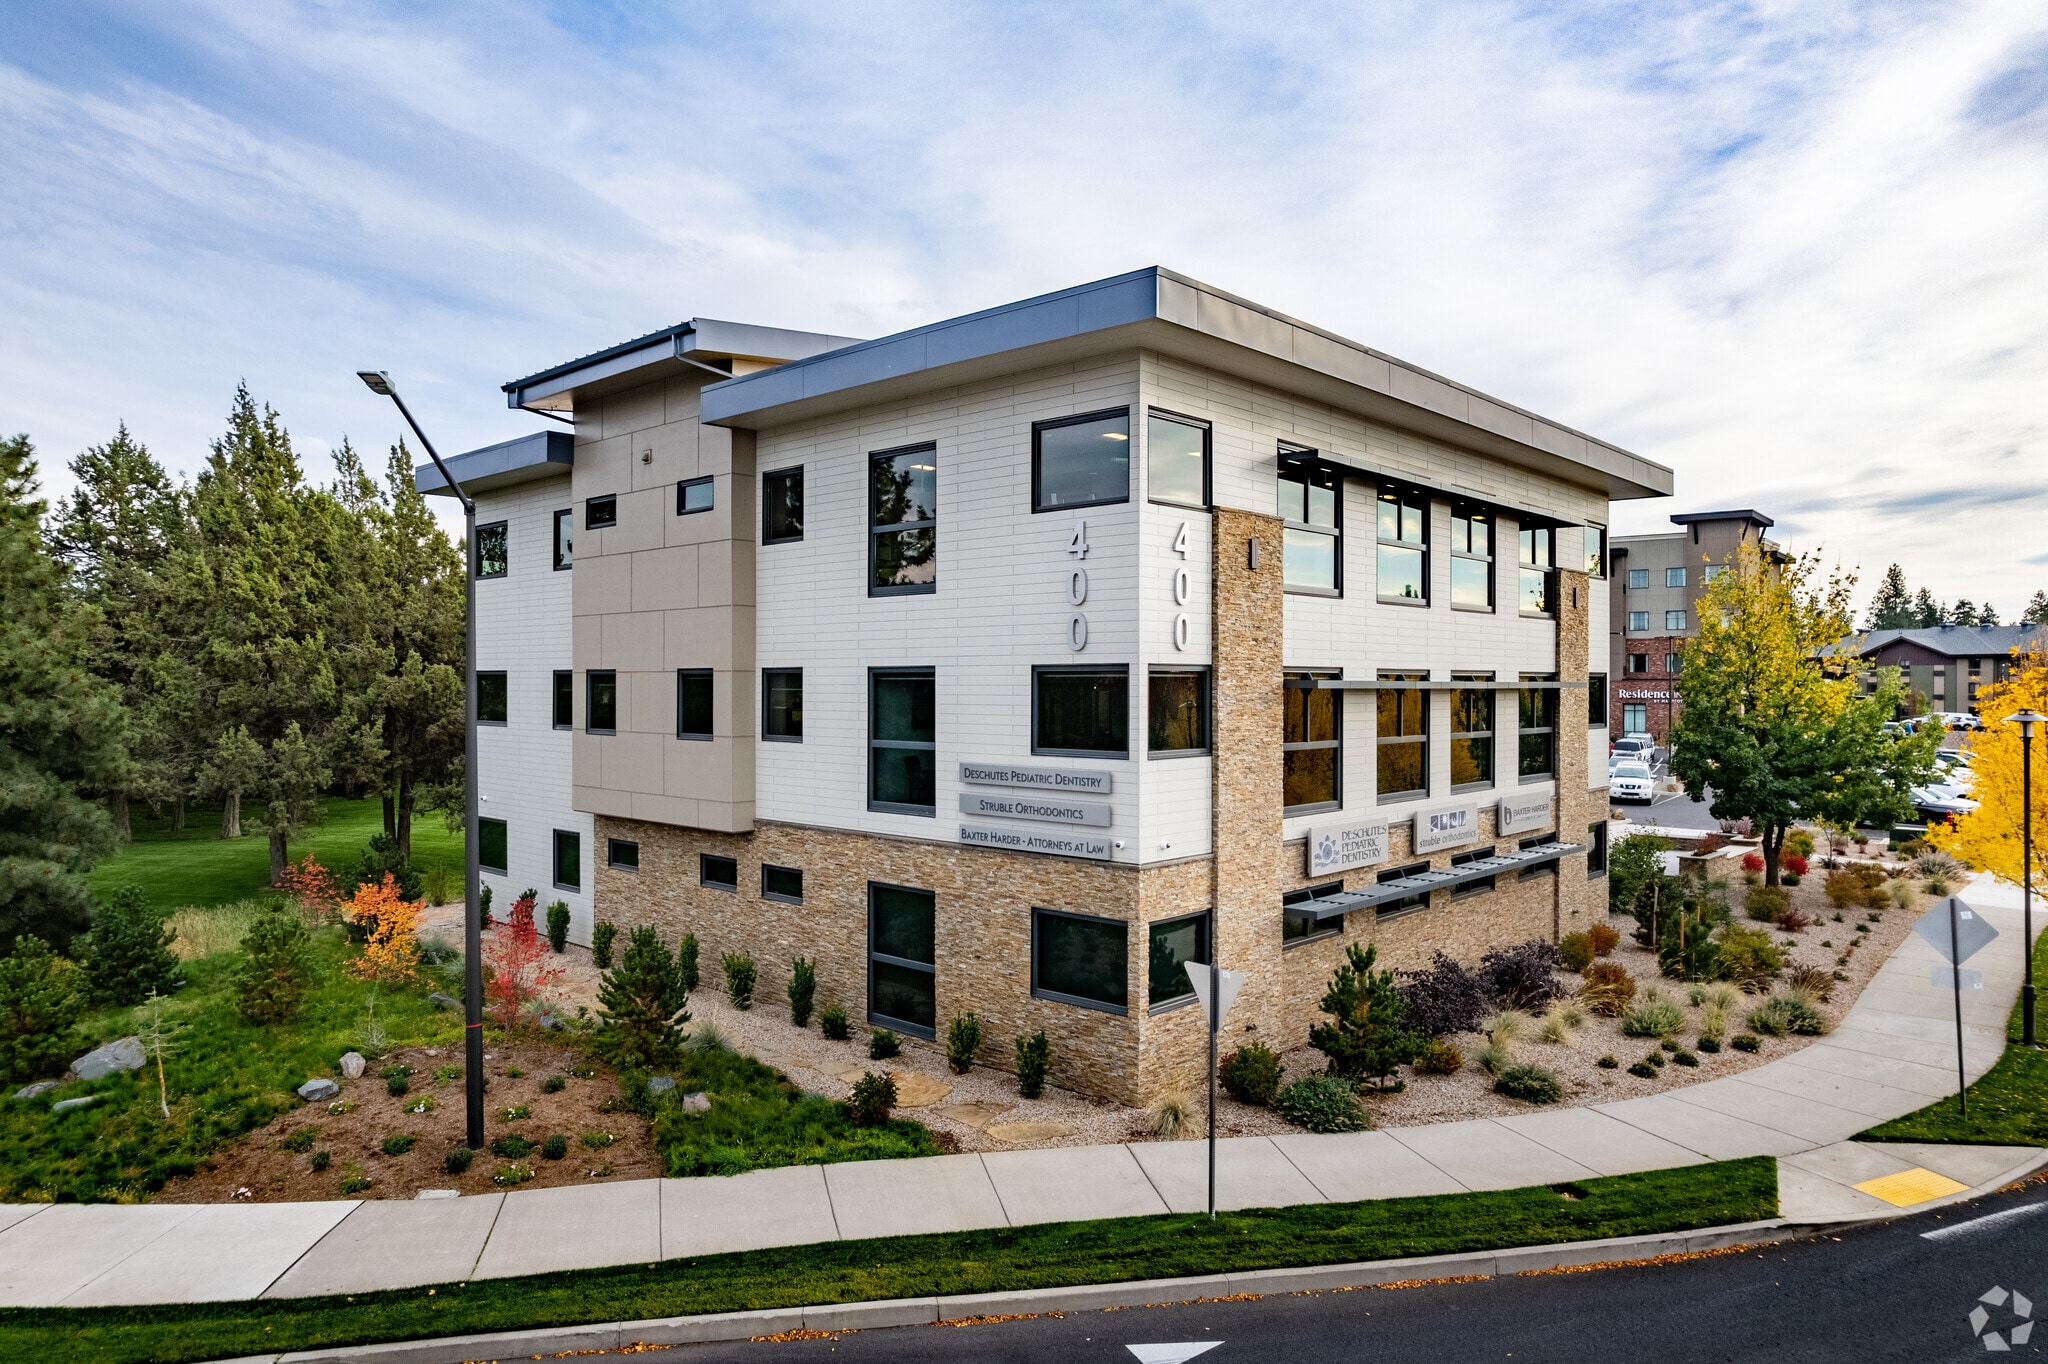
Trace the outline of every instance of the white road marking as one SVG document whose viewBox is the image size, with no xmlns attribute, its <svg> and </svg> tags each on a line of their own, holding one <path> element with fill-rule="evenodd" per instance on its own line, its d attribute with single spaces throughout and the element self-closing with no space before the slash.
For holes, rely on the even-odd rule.
<svg viewBox="0 0 2048 1364">
<path fill-rule="evenodd" d="M 2042 1201 L 2007 1210 L 1921 1233 L 1922 1239 L 1938 1241 L 1979 1230 L 1983 1230 L 2027 1217 L 2048 1208 L 2048 1201 Z"/>
<path fill-rule="evenodd" d="M 1141 1364 L 1181 1364 L 1221 1345 L 1221 1341 L 1202 1342 L 1158 1343 L 1150 1344 L 1128 1344 L 1127 1348 Z"/>
</svg>

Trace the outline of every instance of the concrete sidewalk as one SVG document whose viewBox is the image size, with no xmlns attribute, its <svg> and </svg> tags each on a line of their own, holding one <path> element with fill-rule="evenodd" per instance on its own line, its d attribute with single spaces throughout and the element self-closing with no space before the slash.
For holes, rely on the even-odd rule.
<svg viewBox="0 0 2048 1364">
<path fill-rule="evenodd" d="M 76 1306 L 301 1297 L 396 1288 L 829 1241 L 1200 1210 L 1205 1205 L 1206 1145 L 1183 1142 L 1022 1151 L 780 1168 L 721 1178 L 637 1181 L 440 1200 L 213 1205 L 0 1206 L 0 1306 Z M 1955 1091 L 1953 996 L 1930 979 L 1939 955 L 1910 936 L 1878 973 L 1835 1033 L 1796 1054 L 1744 1073 L 1650 1097 L 1507 1117 L 1360 1133 L 1227 1139 L 1218 1144 L 1218 1206 L 1231 1209 L 1514 1188 L 1758 1155 L 1780 1157 L 1781 1216 L 1796 1224 L 1888 1215 L 2008 1182 L 2048 1154 L 2028 1148 L 1912 1147 L 1850 1143 L 1853 1134 Z M 1981 878 L 1964 892 L 2004 936 L 1970 965 L 1984 972 L 1983 989 L 1964 996 L 1966 1073 L 1973 1081 L 1997 1060 L 2021 977 L 2019 893 Z"/>
</svg>

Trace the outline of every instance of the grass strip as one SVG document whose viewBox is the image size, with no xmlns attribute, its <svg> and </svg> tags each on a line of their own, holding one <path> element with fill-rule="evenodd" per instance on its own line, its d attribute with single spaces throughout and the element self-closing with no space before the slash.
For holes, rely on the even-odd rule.
<svg viewBox="0 0 2048 1364">
<path fill-rule="evenodd" d="M 2023 1034 L 2022 1003 L 2016 1002 L 2009 1019 L 2006 1050 L 1992 1069 L 1968 1088 L 1968 1117 L 1961 1117 L 1956 1097 L 1945 1098 L 1859 1134 L 1857 1140 L 1996 1145 L 2048 1145 L 2048 1052 L 2018 1046 Z M 2036 979 L 2048 978 L 2048 933 L 2043 933 L 2035 946 L 2034 969 Z"/>
<path fill-rule="evenodd" d="M 622 1267 L 330 1298 L 125 1308 L 0 1310 L 0 1359 L 61 1358 L 76 1364 L 188 1361 L 436 1336 L 806 1305 L 1040 1288 L 1453 1253 L 1686 1230 L 1766 1219 L 1777 1215 L 1776 1161 L 1759 1157 L 1547 1187 L 1238 1212 L 1217 1217 L 1161 1216 L 823 1244 Z"/>
</svg>

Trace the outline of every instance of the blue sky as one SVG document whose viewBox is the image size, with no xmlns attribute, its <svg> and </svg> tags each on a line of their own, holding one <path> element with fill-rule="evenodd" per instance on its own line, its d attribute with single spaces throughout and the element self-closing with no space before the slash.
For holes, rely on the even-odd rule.
<svg viewBox="0 0 2048 1364">
<path fill-rule="evenodd" d="M 240 379 L 280 410 L 313 463 L 345 434 L 376 453 L 398 435 L 392 415 L 352 379 L 362 365 L 389 369 L 447 450 L 529 431 L 496 389 L 504 380 L 695 314 L 871 336 L 1157 262 L 1197 276 L 1673 465 L 1677 498 L 1617 509 L 1618 531 L 1658 529 L 1671 511 L 1746 504 L 1778 517 L 1784 539 L 1876 574 L 1896 558 L 1916 583 L 2017 611 L 2048 571 L 2048 13 L 2029 3 L 1562 3 L 813 5 L 31 4 L 0 0 L 0 362 L 0 427 L 30 432 L 60 493 L 64 461 L 123 421 L 175 469 L 196 469 Z"/>
</svg>

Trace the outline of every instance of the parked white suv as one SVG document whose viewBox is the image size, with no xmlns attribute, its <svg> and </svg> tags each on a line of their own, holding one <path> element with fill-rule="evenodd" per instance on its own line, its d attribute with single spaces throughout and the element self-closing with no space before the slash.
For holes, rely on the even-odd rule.
<svg viewBox="0 0 2048 1364">
<path fill-rule="evenodd" d="M 1939 722 L 1947 729 L 1966 730 L 1982 730 L 1984 727 L 1980 718 L 1974 714 L 1953 712 L 1935 712 L 1929 718 Z"/>
<path fill-rule="evenodd" d="M 1640 760 L 1620 762 L 1610 770 L 1609 793 L 1611 801 L 1631 800 L 1650 802 L 1654 796 L 1654 779 L 1648 765 Z"/>
</svg>

